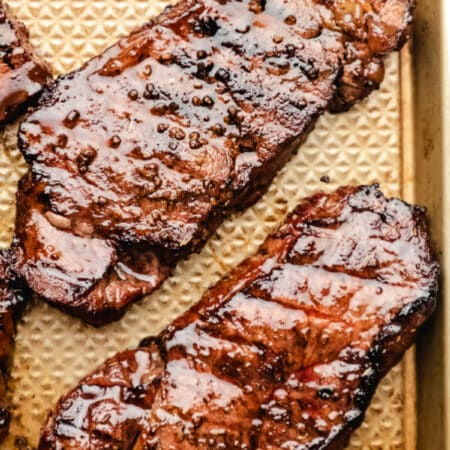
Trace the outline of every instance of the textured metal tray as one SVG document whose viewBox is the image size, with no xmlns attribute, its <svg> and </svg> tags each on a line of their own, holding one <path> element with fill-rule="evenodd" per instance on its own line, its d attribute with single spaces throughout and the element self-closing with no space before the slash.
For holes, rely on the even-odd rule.
<svg viewBox="0 0 450 450">
<path fill-rule="evenodd" d="M 34 304 L 19 324 L 16 349 L 11 368 L 11 400 L 13 407 L 12 437 L 1 448 L 12 449 L 17 436 L 25 438 L 31 446 L 36 445 L 40 425 L 44 422 L 47 411 L 62 393 L 109 356 L 122 349 L 135 346 L 144 336 L 157 332 L 197 300 L 205 289 L 246 256 L 254 252 L 265 237 L 303 197 L 319 189 L 330 190 L 339 185 L 380 182 L 387 195 L 400 195 L 411 201 L 417 197 L 415 178 L 411 64 L 410 49 L 405 49 L 401 55 L 391 55 L 387 61 L 386 78 L 380 90 L 348 113 L 337 116 L 326 115 L 320 121 L 308 141 L 280 174 L 265 197 L 251 209 L 230 219 L 223 224 L 201 253 L 180 264 L 175 273 L 158 292 L 133 307 L 121 321 L 98 330 L 88 327 L 42 303 Z M 66 72 L 100 51 L 122 34 L 127 32 L 161 10 L 166 2 L 159 0 L 9 0 L 11 7 L 30 28 L 34 42 L 45 52 L 57 73 Z M 353 449 L 414 449 L 416 444 L 414 356 L 411 352 L 382 382 L 372 403 L 363 426 L 355 434 L 349 446 Z M 15 124 L 0 136 L 0 220 L 0 245 L 6 247 L 12 237 L 16 183 L 26 168 L 15 146 Z M 330 177 L 329 185 L 319 181 L 324 174 Z"/>
</svg>

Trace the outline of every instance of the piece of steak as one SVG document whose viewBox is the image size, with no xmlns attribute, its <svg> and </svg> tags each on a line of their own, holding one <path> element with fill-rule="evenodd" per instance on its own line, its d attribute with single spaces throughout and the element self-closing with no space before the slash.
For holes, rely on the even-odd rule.
<svg viewBox="0 0 450 450">
<path fill-rule="evenodd" d="M 50 227 L 57 227 L 76 243 L 81 238 L 95 250 L 98 240 L 113 249 L 151 248 L 157 256 L 167 253 L 175 260 L 201 247 L 224 217 L 255 202 L 266 189 L 278 170 L 305 139 L 319 116 L 329 107 L 335 110 L 345 109 L 377 87 L 383 78 L 382 55 L 400 48 L 409 36 L 414 0 L 263 0 L 186 0 L 91 60 L 79 70 L 63 77 L 43 96 L 39 107 L 22 125 L 19 133 L 20 147 L 32 170 L 34 189 L 40 195 L 31 203 L 38 204 Z M 81 290 L 73 289 L 72 280 L 77 269 L 65 265 L 66 276 L 62 277 L 40 272 L 43 264 L 27 264 L 27 272 L 17 271 L 28 280 L 46 279 L 45 283 L 35 283 L 32 289 L 45 298 L 51 290 L 51 302 L 97 323 L 103 314 L 92 305 L 96 318 L 91 319 L 76 305 L 88 302 L 84 296 L 99 283 L 105 283 L 97 267 L 83 267 L 91 274 Z M 16 244 L 19 249 L 27 239 L 28 229 L 21 227 L 19 222 Z M 130 295 L 126 300 L 117 299 L 117 317 L 133 299 Z M 27 257 L 39 262 L 39 256 L 22 252 Z M 101 264 L 102 271 L 112 271 L 112 259 L 108 268 Z"/>
<path fill-rule="evenodd" d="M 411 345 L 418 329 L 434 310 L 439 267 L 431 254 L 424 210 L 395 199 L 387 200 L 376 186 L 342 187 L 330 195 L 319 193 L 305 200 L 267 240 L 256 255 L 246 260 L 203 296 L 200 302 L 156 337 L 144 340 L 138 349 L 124 352 L 112 358 L 60 400 L 42 431 L 39 449 L 210 449 L 306 450 L 343 448 L 352 430 L 359 426 L 378 382 Z"/>
<path fill-rule="evenodd" d="M 23 110 L 24 106 L 28 105 L 51 80 L 51 73 L 48 67 L 35 52 L 29 41 L 29 34 L 25 26 L 12 15 L 7 5 L 0 0 L 0 125 L 15 117 L 17 113 Z"/>
<path fill-rule="evenodd" d="M 6 376 L 9 359 L 11 355 L 14 343 L 15 327 L 15 323 L 24 308 L 28 293 L 26 289 L 24 290 L 22 285 L 9 270 L 10 265 L 9 261 L 10 257 L 9 253 L 4 251 L 0 251 L 0 442 L 4 440 L 8 434 L 10 419 L 10 415 L 7 408 L 6 397 Z"/>
</svg>

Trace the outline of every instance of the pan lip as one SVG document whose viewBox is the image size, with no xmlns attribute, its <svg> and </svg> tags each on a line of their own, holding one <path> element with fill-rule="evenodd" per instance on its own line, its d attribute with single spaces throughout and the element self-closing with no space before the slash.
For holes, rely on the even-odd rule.
<svg viewBox="0 0 450 450">
<path fill-rule="evenodd" d="M 416 381 L 417 397 L 416 401 L 417 425 L 417 450 L 428 450 L 431 441 L 433 448 L 446 450 L 450 449 L 450 345 L 450 311 L 449 307 L 450 281 L 445 275 L 450 259 L 450 237 L 449 233 L 450 219 L 450 131 L 447 124 L 450 120 L 450 7 L 448 0 L 426 1 L 418 1 L 414 45 L 412 49 L 413 85 L 412 105 L 414 126 L 412 130 L 414 150 L 411 173 L 416 182 L 410 192 L 414 201 L 425 203 L 429 210 L 430 222 L 434 243 L 434 248 L 438 250 L 443 269 L 440 282 L 441 289 L 437 312 L 419 335 L 416 348 L 415 369 L 417 373 Z"/>
</svg>

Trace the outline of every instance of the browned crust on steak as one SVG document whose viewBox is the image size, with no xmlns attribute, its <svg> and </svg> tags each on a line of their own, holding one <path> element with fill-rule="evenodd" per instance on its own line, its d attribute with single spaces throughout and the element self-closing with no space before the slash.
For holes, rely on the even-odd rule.
<svg viewBox="0 0 450 450">
<path fill-rule="evenodd" d="M 341 188 L 329 195 L 321 193 L 306 199 L 267 240 L 256 255 L 246 260 L 203 296 L 201 301 L 173 323 L 157 337 L 144 340 L 138 349 L 116 355 L 61 399 L 42 430 L 39 449 L 111 449 L 115 448 L 165 450 L 224 449 L 281 450 L 343 449 L 353 429 L 359 426 L 378 383 L 412 343 L 418 329 L 434 310 L 439 268 L 430 250 L 424 210 L 394 199 L 387 200 L 376 186 Z"/>
<path fill-rule="evenodd" d="M 30 44 L 28 31 L 22 23 L 10 12 L 9 7 L 0 0 L 0 125 L 13 118 L 40 93 L 44 86 L 51 81 L 51 73 L 49 68 L 36 53 Z"/>
</svg>

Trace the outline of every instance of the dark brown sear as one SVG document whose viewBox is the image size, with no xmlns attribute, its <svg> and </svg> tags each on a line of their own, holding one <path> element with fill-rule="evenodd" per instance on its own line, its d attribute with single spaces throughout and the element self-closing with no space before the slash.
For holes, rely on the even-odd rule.
<svg viewBox="0 0 450 450">
<path fill-rule="evenodd" d="M 41 100 L 39 108 L 22 124 L 19 135 L 21 149 L 31 166 L 33 188 L 40 196 L 28 200 L 31 208 L 38 208 L 51 228 L 58 228 L 69 242 L 63 246 L 76 249 L 64 258 L 75 260 L 80 237 L 95 253 L 99 239 L 112 253 L 130 248 L 150 248 L 155 255 L 169 254 L 171 263 L 202 246 L 224 217 L 234 211 L 251 205 L 262 195 L 279 169 L 312 129 L 317 118 L 330 106 L 335 110 L 346 109 L 378 86 L 383 77 L 382 56 L 401 47 L 409 36 L 414 2 L 410 0 L 294 0 L 187 0 L 166 10 L 162 15 L 87 63 L 82 69 L 60 78 Z M 101 253 L 98 267 L 85 267 L 90 273 L 80 290 L 72 288 L 78 277 L 77 268 L 64 264 L 64 278 L 41 272 L 40 256 L 21 251 L 27 239 L 35 240 L 36 227 L 25 229 L 19 219 L 16 245 L 24 256 L 26 271 L 17 270 L 27 281 L 34 280 L 33 289 L 56 305 L 92 322 L 109 321 L 114 316 L 91 305 L 92 317 L 84 310 L 78 311 L 78 303 L 88 304 L 86 294 L 104 280 L 97 270 L 111 272 L 114 263 Z M 141 294 L 117 300 L 116 319 L 128 304 Z"/>
<path fill-rule="evenodd" d="M 0 0 L 0 124 L 12 118 L 40 92 L 51 80 L 51 73 L 47 65 L 36 54 L 29 41 L 29 35 L 26 27 L 12 15 L 8 7 Z"/>
<path fill-rule="evenodd" d="M 417 330 L 434 310 L 439 268 L 430 251 L 424 210 L 395 199 L 387 200 L 376 186 L 341 188 L 329 195 L 320 193 L 305 200 L 267 240 L 256 255 L 245 261 L 205 294 L 200 302 L 156 337 L 144 340 L 138 349 L 115 356 L 61 399 L 43 429 L 39 449 L 156 449 L 160 450 L 215 449 L 302 450 L 343 448 L 352 430 L 359 426 L 378 382 L 411 345 Z"/>
<path fill-rule="evenodd" d="M 6 399 L 6 376 L 9 360 L 13 349 L 15 330 L 15 323 L 25 306 L 26 301 L 27 291 L 23 289 L 22 285 L 9 270 L 10 262 L 10 255 L 4 251 L 0 251 L 0 442 L 4 440 L 8 434 L 10 422 L 10 414 L 8 411 Z"/>
</svg>

